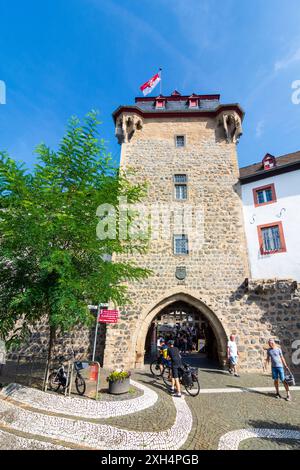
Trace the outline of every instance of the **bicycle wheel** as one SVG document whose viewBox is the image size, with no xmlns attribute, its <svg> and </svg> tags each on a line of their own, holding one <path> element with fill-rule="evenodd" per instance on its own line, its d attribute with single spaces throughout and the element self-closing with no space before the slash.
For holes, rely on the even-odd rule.
<svg viewBox="0 0 300 470">
<path fill-rule="evenodd" d="M 200 391 L 200 386 L 198 378 L 195 375 L 193 378 L 193 383 L 190 385 L 186 385 L 184 384 L 186 390 L 189 395 L 194 397 L 198 395 Z"/>
<path fill-rule="evenodd" d="M 158 359 L 155 359 L 150 365 L 150 370 L 153 376 L 158 377 L 160 377 L 162 375 L 162 371 L 160 367 L 160 363 Z"/>
<path fill-rule="evenodd" d="M 86 390 L 86 385 L 85 381 L 81 375 L 79 374 L 77 374 L 75 381 L 75 383 L 76 389 L 79 395 L 84 395 L 84 394 Z"/>
<path fill-rule="evenodd" d="M 49 376 L 48 381 L 48 383 L 50 390 L 55 391 L 55 392 L 58 391 L 61 385 L 58 375 L 56 372 L 52 372 Z"/>
<path fill-rule="evenodd" d="M 163 381 L 166 386 L 169 387 L 171 386 L 171 368 L 167 366 L 164 366 L 163 372 L 162 375 Z"/>
</svg>

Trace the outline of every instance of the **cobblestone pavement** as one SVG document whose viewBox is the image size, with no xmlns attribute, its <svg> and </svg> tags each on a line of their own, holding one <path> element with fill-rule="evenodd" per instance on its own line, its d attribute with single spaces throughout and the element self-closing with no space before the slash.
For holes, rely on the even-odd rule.
<svg viewBox="0 0 300 470">
<path fill-rule="evenodd" d="M 157 399 L 150 400 L 146 408 L 120 416 L 112 413 L 100 418 L 90 417 L 88 412 L 86 418 L 75 417 L 71 419 L 63 418 L 49 409 L 42 411 L 41 401 L 37 407 L 33 402 L 22 404 L 10 399 L 0 401 L 0 426 L 4 424 L 3 432 L 10 432 L 9 437 L 0 433 L 0 448 L 13 448 L 25 445 L 26 432 L 29 438 L 27 448 L 39 448 L 41 440 L 47 445 L 58 445 L 62 447 L 105 448 L 117 449 L 134 448 L 157 449 L 178 448 L 179 444 L 184 449 L 217 449 L 226 441 L 227 448 L 252 449 L 300 449 L 300 388 L 292 392 L 292 402 L 287 402 L 283 399 L 275 399 L 272 387 L 273 383 L 270 375 L 244 374 L 239 378 L 234 377 L 223 371 L 203 366 L 199 371 L 202 393 L 196 397 L 187 396 L 183 399 L 173 399 L 168 393 L 162 381 L 154 379 L 147 368 L 143 371 L 135 371 L 132 378 L 144 388 L 143 393 L 150 388 L 149 396 Z M 232 392 L 238 388 L 247 390 L 244 393 L 223 393 L 228 390 Z M 141 399 L 137 397 L 119 401 L 117 406 L 128 401 Z M 22 439 L 13 443 L 17 432 L 22 433 Z M 88 401 L 94 405 L 84 405 L 86 410 L 91 406 L 95 411 L 95 402 Z M 258 432 L 255 434 L 249 433 L 250 429 Z M 104 431 L 108 437 L 103 441 Z M 260 434 L 260 430 L 265 430 L 265 434 Z M 190 419 L 186 418 L 191 411 Z M 188 362 L 194 362 L 191 357 Z M 51 408 L 53 404 L 51 397 Z"/>
<path fill-rule="evenodd" d="M 132 380 L 132 384 L 138 390 L 142 392 L 143 395 L 125 400 L 106 401 L 100 400 L 97 401 L 74 397 L 66 397 L 60 394 L 46 393 L 39 390 L 23 386 L 16 384 L 12 384 L 4 388 L 0 394 L 4 397 L 8 397 L 17 402 L 30 406 L 36 410 L 41 410 L 67 416 L 77 416 L 83 418 L 98 419 L 131 414 L 152 406 L 156 403 L 158 397 L 156 392 L 143 385 Z"/>
</svg>

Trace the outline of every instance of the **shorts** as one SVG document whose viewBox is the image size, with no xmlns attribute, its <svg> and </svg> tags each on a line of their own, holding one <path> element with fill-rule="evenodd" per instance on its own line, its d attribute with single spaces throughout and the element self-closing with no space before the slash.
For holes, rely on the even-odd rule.
<svg viewBox="0 0 300 470">
<path fill-rule="evenodd" d="M 230 356 L 229 359 L 229 363 L 234 366 L 235 365 L 238 363 L 238 356 Z"/>
<path fill-rule="evenodd" d="M 165 358 L 162 358 L 162 361 L 161 361 L 163 365 L 167 367 L 171 367 L 171 361 Z"/>
<path fill-rule="evenodd" d="M 281 382 L 284 382 L 285 378 L 284 368 L 282 367 L 272 367 L 272 376 L 273 380 L 278 380 L 278 378 L 279 378 Z"/>
<path fill-rule="evenodd" d="M 174 379 L 178 379 L 179 377 L 179 370 L 181 366 L 178 364 L 174 364 L 171 366 L 172 372 L 172 378 Z"/>
</svg>

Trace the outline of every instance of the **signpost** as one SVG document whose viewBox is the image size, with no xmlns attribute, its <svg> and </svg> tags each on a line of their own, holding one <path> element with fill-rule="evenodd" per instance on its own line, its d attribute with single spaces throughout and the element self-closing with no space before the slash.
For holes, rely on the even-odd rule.
<svg viewBox="0 0 300 470">
<path fill-rule="evenodd" d="M 96 324 L 94 342 L 92 361 L 95 361 L 96 345 L 97 341 L 98 327 L 99 323 L 115 324 L 118 322 L 119 316 L 119 311 L 117 310 L 109 310 L 102 305 L 100 304 L 98 307 L 97 311 Z"/>
<path fill-rule="evenodd" d="M 100 313 L 98 318 L 98 322 L 101 323 L 117 323 L 119 315 L 119 311 L 117 310 L 109 310 L 103 309 L 99 311 L 101 312 Z"/>
</svg>

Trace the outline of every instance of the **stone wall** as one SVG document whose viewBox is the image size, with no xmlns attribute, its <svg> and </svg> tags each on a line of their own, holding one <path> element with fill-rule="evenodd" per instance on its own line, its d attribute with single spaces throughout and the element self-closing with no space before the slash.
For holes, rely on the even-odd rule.
<svg viewBox="0 0 300 470">
<path fill-rule="evenodd" d="M 56 338 L 53 350 L 53 359 L 68 359 L 72 357 L 72 353 L 74 350 L 75 358 L 79 360 L 91 360 L 92 356 L 94 340 L 95 328 L 82 327 L 78 325 L 71 332 L 62 334 L 58 332 Z M 18 355 L 29 357 L 33 356 L 40 357 L 46 357 L 48 352 L 49 336 L 49 328 L 45 319 L 39 322 L 32 330 L 31 334 L 27 341 L 19 348 L 10 352 L 8 356 L 11 359 L 17 359 Z M 105 346 L 106 328 L 106 324 L 99 324 L 97 339 L 96 352 L 95 358 L 102 366 Z"/>
<path fill-rule="evenodd" d="M 200 300 L 208 305 L 208 314 L 215 309 L 218 313 L 226 334 L 236 333 L 241 359 L 242 370 L 246 372 L 261 371 L 267 345 L 267 340 L 271 337 L 276 338 L 280 343 L 287 360 L 292 366 L 292 344 L 294 340 L 300 340 L 300 286 L 293 280 L 264 280 L 246 281 L 235 290 L 229 298 L 222 297 L 220 293 L 215 301 L 198 293 Z M 128 308 L 127 313 L 123 312 L 119 325 L 110 327 L 110 331 L 107 337 L 106 358 L 106 366 L 113 368 L 123 366 L 131 368 L 135 365 L 130 360 L 126 362 L 126 353 L 128 349 L 136 345 L 132 332 L 136 330 L 139 319 L 138 315 Z M 77 359 L 91 359 L 94 334 L 94 328 L 89 328 L 76 327 L 71 334 L 58 335 L 54 351 L 54 357 L 58 358 L 62 356 L 68 358 L 73 348 Z M 41 356 L 46 356 L 48 344 L 48 328 L 40 324 L 33 333 L 29 341 L 18 350 L 9 354 L 9 358 L 16 359 L 18 354 Z M 184 298 L 190 301 L 197 292 L 186 289 L 182 283 L 178 283 L 177 287 L 166 293 L 165 298 Z M 105 346 L 106 325 L 100 325 L 96 353 L 96 358 L 102 366 Z M 131 323 L 132 329 L 128 329 L 128 319 Z M 107 354 L 111 350 L 111 357 Z M 137 290 L 141 289 L 137 284 Z M 207 310 L 203 309 L 204 315 Z M 163 306 L 158 305 L 158 309 Z"/>
</svg>

